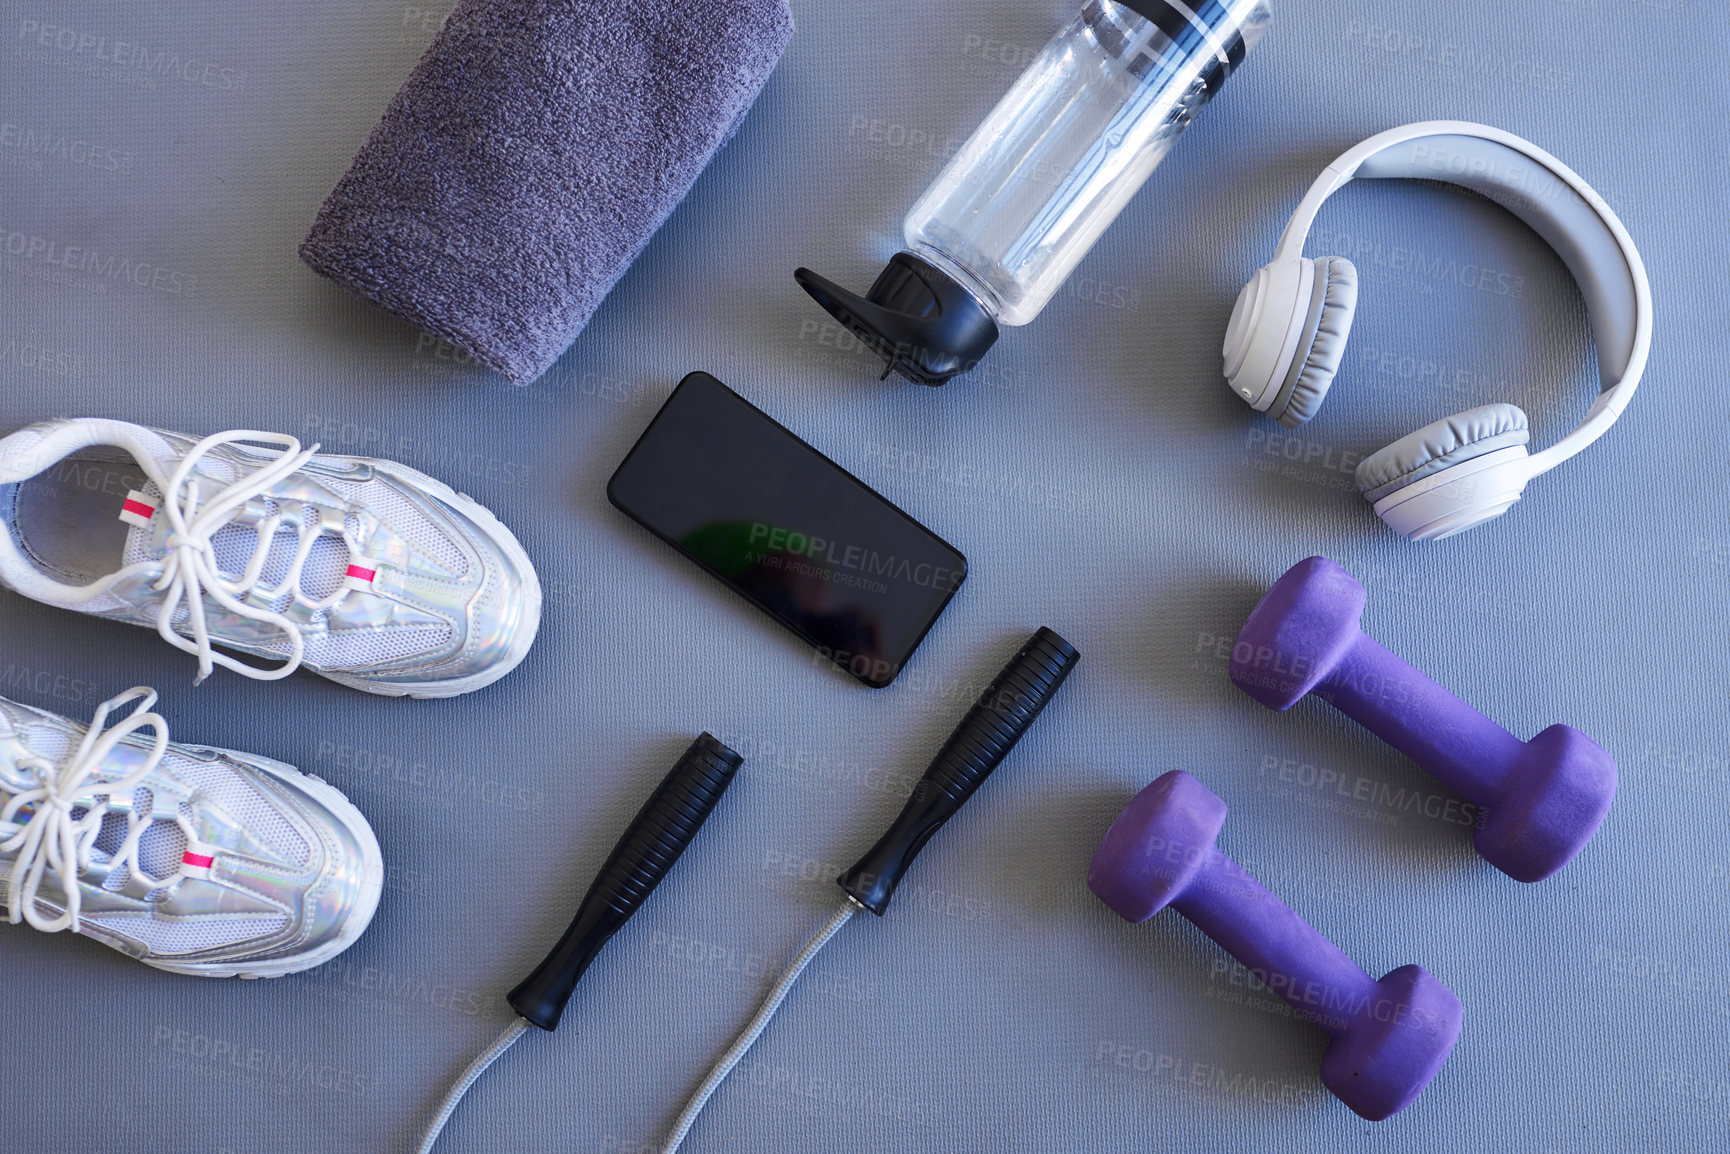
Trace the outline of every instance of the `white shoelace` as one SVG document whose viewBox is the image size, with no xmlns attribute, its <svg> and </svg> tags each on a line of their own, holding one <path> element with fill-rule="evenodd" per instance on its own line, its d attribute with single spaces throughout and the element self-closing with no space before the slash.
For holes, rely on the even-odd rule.
<svg viewBox="0 0 1730 1154">
<path fill-rule="evenodd" d="M 101 704 L 79 744 L 60 766 L 35 754 L 17 758 L 17 767 L 37 771 L 39 784 L 14 795 L 0 810 L 0 827 L 22 825 L 0 843 L 0 853 L 17 853 L 9 880 L 10 922 L 28 921 L 34 928 L 47 932 L 79 929 L 81 904 L 78 876 L 89 863 L 107 808 L 100 800 L 137 789 L 159 764 L 169 743 L 167 721 L 151 710 L 158 697 L 153 689 L 140 685 Z M 91 780 L 120 741 L 145 726 L 154 731 L 153 748 L 137 770 L 113 781 Z M 65 896 L 65 911 L 56 918 L 45 918 L 36 909 L 37 894 L 48 871 L 52 871 Z M 135 822 L 112 859 L 152 882 L 137 861 L 142 833 L 151 822 Z M 110 711 L 135 700 L 139 701 L 133 712 L 112 727 L 104 729 Z M 84 817 L 74 819 L 73 810 L 85 807 Z M 160 884 L 172 884 L 179 872 Z M 27 806 L 32 813 L 20 817 Z"/>
<path fill-rule="evenodd" d="M 282 518 L 280 508 L 259 524 L 255 551 L 237 580 L 229 580 L 217 567 L 212 537 L 248 502 L 304 466 L 318 450 L 318 444 L 303 451 L 297 437 L 242 429 L 211 435 L 194 446 L 179 463 L 164 490 L 160 512 L 167 517 L 170 530 L 162 575 L 152 588 L 167 592 L 156 620 L 160 635 L 178 648 L 199 656 L 199 683 L 219 664 L 258 681 L 287 677 L 301 665 L 305 643 L 299 627 L 285 615 L 240 599 L 255 591 Z M 265 668 L 249 665 L 213 650 L 205 616 L 204 596 L 235 614 L 277 628 L 288 638 L 289 654 L 281 666 Z M 282 455 L 201 500 L 191 479 L 197 462 L 217 445 L 253 441 L 283 447 Z M 291 567 L 274 589 L 258 587 L 256 593 L 272 603 L 290 589 L 295 602 L 315 612 L 331 607 L 346 592 L 341 588 L 318 602 L 307 598 L 299 588 L 300 574 L 322 528 L 302 524 Z M 190 639 L 175 631 L 174 616 L 184 605 Z M 353 557 L 361 551 L 344 526 L 343 539 Z"/>
</svg>

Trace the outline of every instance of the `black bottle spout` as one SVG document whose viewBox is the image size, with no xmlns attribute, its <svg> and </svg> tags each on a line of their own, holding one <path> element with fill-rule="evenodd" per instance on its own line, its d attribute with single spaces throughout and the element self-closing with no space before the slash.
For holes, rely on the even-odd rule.
<svg viewBox="0 0 1730 1154">
<path fill-rule="evenodd" d="M 793 274 L 801 287 L 840 323 L 887 362 L 884 377 L 895 371 L 915 383 L 936 387 L 973 368 L 995 342 L 999 332 L 994 318 L 970 292 L 943 271 L 905 250 L 891 259 L 863 298 L 802 267 Z"/>
</svg>

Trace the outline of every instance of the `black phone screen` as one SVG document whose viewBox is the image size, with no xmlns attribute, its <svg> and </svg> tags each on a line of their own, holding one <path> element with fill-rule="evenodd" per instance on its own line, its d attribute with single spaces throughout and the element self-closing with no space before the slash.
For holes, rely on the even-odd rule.
<svg viewBox="0 0 1730 1154">
<path fill-rule="evenodd" d="M 966 576 L 965 556 L 709 374 L 697 372 L 685 376 L 610 480 L 607 493 L 613 504 L 817 647 L 820 654 L 871 687 L 883 687 L 893 680 Z"/>
</svg>

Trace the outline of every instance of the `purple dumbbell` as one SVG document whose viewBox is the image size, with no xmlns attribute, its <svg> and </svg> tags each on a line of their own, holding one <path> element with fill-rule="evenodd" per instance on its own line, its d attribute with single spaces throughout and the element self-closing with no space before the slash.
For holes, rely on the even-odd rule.
<svg viewBox="0 0 1730 1154">
<path fill-rule="evenodd" d="M 1338 563 L 1317 555 L 1296 564 L 1281 577 L 1256 606 L 1236 640 L 1230 664 L 1231 680 L 1270 709 L 1285 711 L 1312 691 L 1410 758 L 1483 811 L 1474 843 L 1482 857 L 1517 881 L 1534 882 L 1550 876 L 1574 857 L 1597 831 L 1613 799 L 1618 778 L 1612 757 L 1582 732 L 1562 724 L 1549 726 L 1528 743 L 1520 740 L 1361 631 L 1359 622 L 1367 599 L 1363 586 Z"/>
<path fill-rule="evenodd" d="M 1179 770 L 1157 778 L 1132 800 L 1111 826 L 1089 866 L 1088 888 L 1129 922 L 1142 922 L 1169 904 L 1223 947 L 1301 1015 L 1322 1028 L 1332 1039 L 1320 1065 L 1323 1084 L 1354 1111 L 1370 1121 L 1381 1121 L 1409 1105 L 1434 1076 L 1452 1051 L 1462 1024 L 1462 1007 L 1457 995 L 1419 965 L 1402 966 L 1377 981 L 1214 845 L 1227 813 L 1225 803 L 1197 779 Z"/>
</svg>

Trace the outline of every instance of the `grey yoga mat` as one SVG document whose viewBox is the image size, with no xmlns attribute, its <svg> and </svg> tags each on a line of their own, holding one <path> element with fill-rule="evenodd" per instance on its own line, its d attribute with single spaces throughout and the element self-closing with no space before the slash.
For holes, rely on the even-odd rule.
<svg viewBox="0 0 1730 1154">
<path fill-rule="evenodd" d="M 740 123 L 792 36 L 792 21 L 786 0 L 461 0 L 323 206 L 299 251 L 314 270 L 453 344 L 519 384 L 536 379 L 571 344 L 600 303 Z"/>
</svg>

